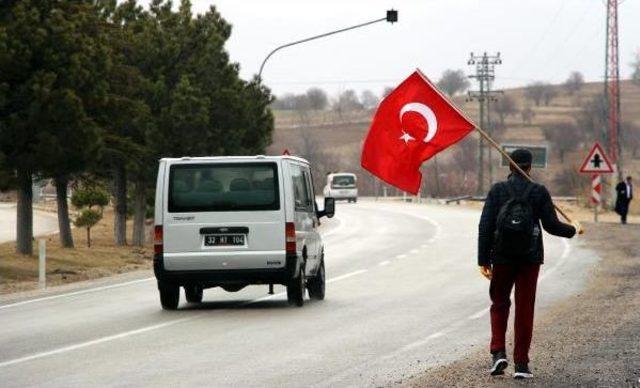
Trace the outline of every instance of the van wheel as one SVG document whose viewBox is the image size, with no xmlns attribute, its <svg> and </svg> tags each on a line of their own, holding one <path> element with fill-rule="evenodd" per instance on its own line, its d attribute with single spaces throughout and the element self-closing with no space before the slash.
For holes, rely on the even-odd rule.
<svg viewBox="0 0 640 388">
<path fill-rule="evenodd" d="M 297 307 L 302 307 L 304 303 L 305 284 L 304 267 L 301 267 L 300 272 L 297 277 L 291 280 L 287 287 L 287 299 L 289 304 L 299 306 Z"/>
<path fill-rule="evenodd" d="M 201 303 L 203 298 L 203 288 L 200 286 L 195 285 L 197 286 L 185 286 L 184 289 L 187 302 L 192 303 Z"/>
<path fill-rule="evenodd" d="M 325 297 L 325 269 L 324 262 L 323 260 L 317 272 L 316 276 L 315 276 L 308 281 L 308 286 L 309 298 L 317 300 L 323 300 Z"/>
<path fill-rule="evenodd" d="M 357 198 L 353 198 L 352 201 L 353 203 L 357 203 Z"/>
<path fill-rule="evenodd" d="M 168 283 L 158 282 L 158 286 L 162 308 L 166 310 L 176 310 L 178 306 L 179 302 L 180 294 L 180 290 L 179 286 Z"/>
</svg>

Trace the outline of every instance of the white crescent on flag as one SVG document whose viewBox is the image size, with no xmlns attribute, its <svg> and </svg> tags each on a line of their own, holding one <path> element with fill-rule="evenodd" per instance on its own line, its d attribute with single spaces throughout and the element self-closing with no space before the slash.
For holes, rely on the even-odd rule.
<svg viewBox="0 0 640 388">
<path fill-rule="evenodd" d="M 427 134 L 423 140 L 424 144 L 430 142 L 435 136 L 437 132 L 437 128 L 438 124 L 437 118 L 434 112 L 426 105 L 421 103 L 413 102 L 404 105 L 400 111 L 400 120 L 402 123 L 402 118 L 404 114 L 411 111 L 420 114 L 426 120 L 428 125 L 428 129 Z"/>
</svg>

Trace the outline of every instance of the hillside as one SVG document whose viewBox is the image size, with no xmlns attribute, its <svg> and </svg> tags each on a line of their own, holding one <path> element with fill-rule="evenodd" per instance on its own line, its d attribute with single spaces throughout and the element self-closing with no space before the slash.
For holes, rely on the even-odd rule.
<svg viewBox="0 0 640 388">
<path fill-rule="evenodd" d="M 557 147 L 545 137 L 543 127 L 571 123 L 578 125 L 578 118 L 584 110 L 589 110 L 589 103 L 602 92 L 602 83 L 587 83 L 575 94 L 569 95 L 561 85 L 553 86 L 557 96 L 551 100 L 548 106 L 537 106 L 525 96 L 524 88 L 505 90 L 504 95 L 515 100 L 515 112 L 505 117 L 503 130 L 496 131 L 494 138 L 500 142 L 545 145 L 549 148 L 548 169 L 533 171 L 538 180 L 554 186 L 556 195 L 585 195 L 589 178 L 577 175 L 576 171 L 593 141 L 594 134 L 589 134 L 586 140 L 564 153 L 562 163 Z M 360 177 L 360 187 L 368 194 L 381 193 L 380 185 L 359 167 L 359 155 L 363 141 L 374 111 L 360 111 L 338 114 L 331 111 L 276 111 L 276 129 L 273 143 L 268 152 L 277 154 L 287 149 L 292 153 L 308 157 L 316 166 L 316 180 L 329 170 L 355 171 Z M 470 138 L 442 153 L 438 158 L 438 174 L 441 179 L 436 183 L 434 161 L 426 162 L 423 168 L 423 194 L 444 196 L 474 194 L 476 185 L 477 136 L 473 134 Z M 632 124 L 636 132 L 640 126 L 640 87 L 624 80 L 621 84 L 621 105 L 623 122 Z M 640 159 L 633 158 L 631 147 L 623 142 L 625 161 L 625 171 L 636 177 L 640 169 Z M 477 121 L 478 111 L 478 102 L 466 102 L 464 96 L 456 96 L 453 101 L 471 118 Z M 497 153 L 493 151 L 494 181 L 506 175 L 506 170 L 500 167 Z M 531 122 L 523 123 L 522 110 L 528 108 L 534 113 Z M 499 123 L 496 113 L 492 112 L 492 122 Z"/>
</svg>

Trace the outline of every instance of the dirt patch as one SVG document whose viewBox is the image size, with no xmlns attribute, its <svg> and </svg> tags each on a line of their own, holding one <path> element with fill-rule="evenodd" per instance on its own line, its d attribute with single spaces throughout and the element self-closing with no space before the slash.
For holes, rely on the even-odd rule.
<svg viewBox="0 0 640 388">
<path fill-rule="evenodd" d="M 522 383 L 510 379 L 511 365 L 504 377 L 488 377 L 489 358 L 488 349 L 479 352 L 446 366 L 427 370 L 408 384 L 417 387 L 450 386 L 468 387 L 473 386 L 561 386 L 631 386 L 640 387 L 640 243 L 640 225 L 621 225 L 600 223 L 587 225 L 586 246 L 600 254 L 601 260 L 593 270 L 586 290 L 556 305 L 537 318 L 531 355 L 534 380 Z M 507 349 L 512 350 L 512 342 Z"/>
<path fill-rule="evenodd" d="M 106 210 L 103 218 L 91 231 L 92 248 L 86 248 L 86 229 L 74 229 L 73 233 L 75 245 L 75 249 L 65 249 L 60 246 L 58 234 L 43 237 L 47 240 L 47 285 L 52 286 L 93 279 L 136 270 L 152 268 L 152 248 L 150 243 L 143 247 L 134 247 L 130 246 L 120 247 L 115 246 L 113 242 L 113 214 L 111 210 Z M 28 256 L 20 255 L 15 253 L 15 242 L 0 244 L 0 294 L 25 291 L 37 288 L 38 284 L 38 269 L 37 242 L 34 242 L 34 256 Z M 132 223 L 127 223 L 128 232 L 132 231 Z"/>
</svg>

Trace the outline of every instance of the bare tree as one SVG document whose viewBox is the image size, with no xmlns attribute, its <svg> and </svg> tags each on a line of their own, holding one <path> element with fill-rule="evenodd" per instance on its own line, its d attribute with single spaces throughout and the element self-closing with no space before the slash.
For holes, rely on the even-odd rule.
<svg viewBox="0 0 640 388">
<path fill-rule="evenodd" d="M 525 125 L 531 125 L 532 120 L 535 116 L 535 112 L 532 110 L 530 106 L 526 106 L 526 107 L 522 109 L 521 114 L 522 124 Z"/>
<path fill-rule="evenodd" d="M 493 111 L 495 111 L 498 115 L 500 120 L 500 124 L 504 127 L 505 122 L 505 118 L 509 116 L 517 113 L 517 105 L 515 100 L 510 94 L 506 94 L 498 98 L 498 101 L 494 102 L 491 106 Z"/>
<path fill-rule="evenodd" d="M 456 94 L 464 91 L 469 88 L 470 84 L 468 79 L 463 70 L 453 70 L 449 69 L 444 71 L 440 79 L 437 83 L 438 88 L 442 90 L 450 96 L 452 96 Z"/>
<path fill-rule="evenodd" d="M 557 96 L 557 91 L 556 89 L 553 85 L 547 84 L 544 85 L 543 94 L 543 98 L 545 106 L 549 106 L 551 100 Z"/>
<path fill-rule="evenodd" d="M 336 100 L 333 105 L 333 109 L 342 117 L 343 113 L 349 111 L 362 110 L 363 106 L 360 101 L 355 91 L 350 89 L 343 92 L 339 94 Z"/>
<path fill-rule="evenodd" d="M 319 88 L 315 87 L 307 90 L 306 95 L 307 100 L 310 108 L 314 110 L 324 110 L 328 105 L 328 97 L 326 92 Z"/>
<path fill-rule="evenodd" d="M 543 99 L 545 91 L 545 84 L 539 81 L 535 81 L 537 82 L 532 83 L 525 87 L 525 97 L 533 101 L 537 107 L 539 106 Z"/>
<path fill-rule="evenodd" d="M 574 167 L 570 167 L 563 170 L 558 174 L 557 174 L 553 180 L 554 190 L 560 195 L 577 196 L 584 192 L 586 188 L 585 179 Z"/>
<path fill-rule="evenodd" d="M 368 90 L 364 90 L 361 94 L 360 100 L 365 109 L 372 109 L 376 108 L 379 102 L 378 98 L 372 91 Z"/>
<path fill-rule="evenodd" d="M 562 124 L 558 124 L 545 127 L 543 129 L 546 138 L 553 146 L 557 150 L 560 161 L 562 164 L 564 161 L 564 157 L 566 152 L 574 150 L 577 146 L 581 144 L 584 139 L 584 133 L 573 123 L 566 123 Z"/>
<path fill-rule="evenodd" d="M 573 71 L 565 82 L 564 87 L 568 94 L 572 95 L 577 92 L 583 87 L 584 83 L 584 79 L 583 74 L 577 71 Z"/>
</svg>

